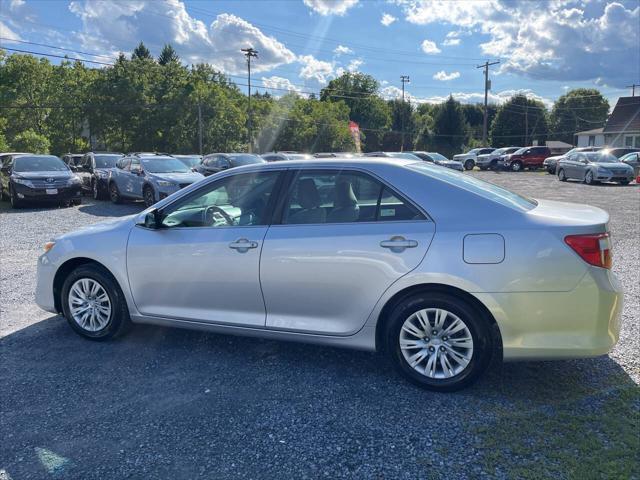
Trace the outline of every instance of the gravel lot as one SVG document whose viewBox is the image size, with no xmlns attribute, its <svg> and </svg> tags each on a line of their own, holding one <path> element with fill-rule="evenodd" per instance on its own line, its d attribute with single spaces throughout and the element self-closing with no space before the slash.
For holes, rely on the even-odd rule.
<svg viewBox="0 0 640 480">
<path fill-rule="evenodd" d="M 55 209 L 42 208 L 12 211 L 6 202 L 0 203 L 0 479 L 55 478 L 332 478 L 347 477 L 370 478 L 640 478 L 638 463 L 640 420 L 640 230 L 640 188 L 559 183 L 555 177 L 540 173 L 473 172 L 478 176 L 530 196 L 596 205 L 609 211 L 615 248 L 614 268 L 626 291 L 621 340 L 610 356 L 587 360 L 496 365 L 476 386 L 456 394 L 436 394 L 420 390 L 403 381 L 380 354 L 142 326 L 119 341 L 99 344 L 80 339 L 61 318 L 39 310 L 33 302 L 36 260 L 45 241 L 56 235 L 90 223 L 141 211 L 141 204 L 114 205 L 87 199 L 78 207 Z"/>
</svg>

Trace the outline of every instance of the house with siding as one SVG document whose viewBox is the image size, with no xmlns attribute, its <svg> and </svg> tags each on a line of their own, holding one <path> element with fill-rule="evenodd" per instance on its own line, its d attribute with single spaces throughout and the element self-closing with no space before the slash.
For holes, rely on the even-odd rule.
<svg viewBox="0 0 640 480">
<path fill-rule="evenodd" d="M 576 133 L 576 143 L 577 147 L 596 146 L 627 147 L 640 148 L 640 96 L 632 97 L 620 97 L 617 102 L 604 127 Z"/>
</svg>

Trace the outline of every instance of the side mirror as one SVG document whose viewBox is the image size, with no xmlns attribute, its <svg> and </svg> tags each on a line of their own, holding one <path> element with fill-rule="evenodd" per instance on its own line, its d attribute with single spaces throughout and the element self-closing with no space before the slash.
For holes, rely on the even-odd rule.
<svg viewBox="0 0 640 480">
<path fill-rule="evenodd" d="M 151 229 L 160 229 L 162 226 L 163 215 L 162 215 L 161 211 L 157 210 L 158 209 L 153 209 L 145 215 L 143 223 L 144 227 Z"/>
</svg>

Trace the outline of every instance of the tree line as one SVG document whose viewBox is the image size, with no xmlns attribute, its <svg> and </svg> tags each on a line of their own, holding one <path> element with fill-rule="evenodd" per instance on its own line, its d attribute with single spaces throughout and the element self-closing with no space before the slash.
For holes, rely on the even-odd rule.
<svg viewBox="0 0 640 480">
<path fill-rule="evenodd" d="M 208 63 L 185 66 L 173 48 L 167 44 L 156 59 L 141 42 L 128 57 L 121 53 L 113 65 L 102 68 L 88 68 L 80 61 L 63 61 L 56 66 L 46 59 L 24 54 L 7 54 L 0 49 L 0 151 L 27 151 L 58 154 L 95 149 L 117 151 L 158 151 L 172 153 L 189 153 L 225 151 L 246 151 L 248 147 L 248 103 L 245 91 Z M 290 90 L 279 96 L 257 92 L 251 98 L 253 151 L 292 150 L 309 152 L 354 150 L 355 144 L 349 129 L 349 120 L 359 124 L 363 151 L 428 150 L 450 156 L 467 148 L 482 146 L 483 105 L 463 104 L 451 97 L 439 104 L 405 102 L 400 99 L 386 100 L 380 95 L 380 83 L 369 74 L 346 72 L 328 83 L 317 95 L 304 96 Z M 574 132 L 604 126 L 610 106 L 598 90 L 578 88 L 561 95 L 550 110 L 540 101 L 518 94 L 501 104 L 488 106 L 490 146 L 526 145 L 551 139 L 573 143 Z"/>
</svg>

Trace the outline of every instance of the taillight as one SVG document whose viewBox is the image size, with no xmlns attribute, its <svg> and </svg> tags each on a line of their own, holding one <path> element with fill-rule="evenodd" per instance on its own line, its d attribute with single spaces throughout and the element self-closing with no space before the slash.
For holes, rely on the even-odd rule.
<svg viewBox="0 0 640 480">
<path fill-rule="evenodd" d="M 610 237 L 608 233 L 603 233 L 599 234 L 573 235 L 565 236 L 565 242 L 585 261 L 590 264 L 598 267 L 610 269 L 612 266 L 612 257 Z"/>
</svg>

